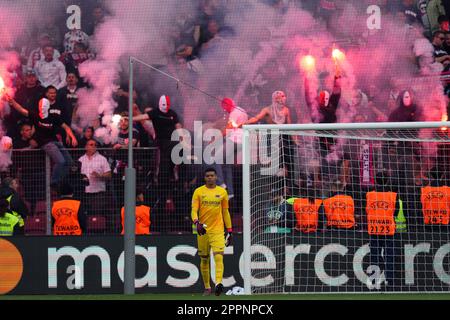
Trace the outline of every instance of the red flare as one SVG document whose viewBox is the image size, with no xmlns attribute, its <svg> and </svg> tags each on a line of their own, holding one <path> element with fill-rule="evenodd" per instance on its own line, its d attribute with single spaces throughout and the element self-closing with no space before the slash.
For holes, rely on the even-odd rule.
<svg viewBox="0 0 450 320">
<path fill-rule="evenodd" d="M 315 69 L 315 59 L 313 56 L 309 55 L 302 57 L 300 62 L 300 66 L 303 70 L 307 71 L 311 71 Z"/>
<path fill-rule="evenodd" d="M 340 50 L 336 48 L 332 50 L 332 56 L 335 61 L 341 61 L 345 59 L 345 54 Z"/>
<path fill-rule="evenodd" d="M 448 116 L 447 114 L 443 114 L 441 120 L 443 122 L 449 121 L 448 120 Z M 441 127 L 442 132 L 443 131 L 447 131 L 448 128 L 446 127 Z"/>
<path fill-rule="evenodd" d="M 6 89 L 3 78 L 0 75 L 0 97 L 4 96 L 2 95 L 6 93 Z"/>
</svg>

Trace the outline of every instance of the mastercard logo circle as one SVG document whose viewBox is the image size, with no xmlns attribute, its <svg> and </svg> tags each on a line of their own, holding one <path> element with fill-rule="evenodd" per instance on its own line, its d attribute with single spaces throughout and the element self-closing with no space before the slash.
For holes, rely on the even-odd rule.
<svg viewBox="0 0 450 320">
<path fill-rule="evenodd" d="M 0 239 L 0 294 L 5 294 L 11 291 L 16 287 L 20 280 L 22 276 L 23 270 L 23 260 L 21 255 L 18 249 L 10 242 L 4 239 Z"/>
</svg>

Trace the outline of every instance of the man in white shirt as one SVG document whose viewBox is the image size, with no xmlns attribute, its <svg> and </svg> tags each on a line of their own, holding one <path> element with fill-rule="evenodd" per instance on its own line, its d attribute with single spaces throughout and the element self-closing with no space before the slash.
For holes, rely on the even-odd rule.
<svg viewBox="0 0 450 320">
<path fill-rule="evenodd" d="M 109 164 L 106 158 L 100 154 L 97 150 L 97 143 L 93 138 L 87 141 L 85 148 L 86 152 L 82 157 L 78 158 L 82 165 L 81 168 L 81 173 L 87 176 L 89 180 L 89 184 L 84 191 L 87 193 L 97 193 L 106 191 L 106 180 L 111 178 L 111 169 Z"/>
<path fill-rule="evenodd" d="M 12 140 L 10 137 L 3 134 L 3 130 L 4 129 L 0 128 L 0 174 L 3 179 L 3 174 L 7 175 L 9 172 L 10 166 L 12 163 L 11 156 L 12 158 L 12 149 L 13 145 Z"/>
<path fill-rule="evenodd" d="M 31 52 L 27 61 L 27 68 L 30 69 L 34 69 L 38 61 L 42 61 L 46 58 L 44 58 L 43 48 L 49 45 L 52 46 L 52 40 L 49 34 L 45 33 L 44 33 L 42 34 L 41 34 L 38 41 L 39 43 L 39 47 L 35 49 Z M 60 52 L 54 48 L 53 55 L 54 60 L 58 60 L 60 56 Z"/>
<path fill-rule="evenodd" d="M 111 179 L 111 168 L 106 158 L 97 151 L 97 143 L 94 139 L 90 139 L 86 143 L 85 149 L 86 153 L 78 159 L 81 164 L 81 174 L 85 175 L 88 179 L 89 183 L 85 188 L 85 197 L 89 215 L 106 215 L 106 218 L 110 218 L 109 225 L 114 224 L 113 217 L 110 210 L 112 201 L 110 196 L 106 191 L 106 181 Z"/>
<path fill-rule="evenodd" d="M 234 164 L 238 163 L 238 164 L 242 163 L 242 138 L 243 132 L 242 125 L 248 121 L 248 116 L 245 110 L 235 105 L 235 102 L 229 98 L 224 98 L 221 103 L 223 110 L 229 114 L 226 128 L 222 131 L 225 138 L 222 145 L 224 158 L 223 160 L 223 164 L 216 164 L 215 168 L 217 173 L 218 181 L 217 179 L 219 185 L 227 189 L 230 199 L 234 198 L 233 177 L 233 171 L 232 171 Z M 219 149 L 218 154 L 222 153 Z"/>
<path fill-rule="evenodd" d="M 37 61 L 35 69 L 39 80 L 42 86 L 45 87 L 52 85 L 58 89 L 60 89 L 66 85 L 66 78 L 67 74 L 64 66 L 61 61 L 54 59 L 54 48 L 50 45 L 48 45 L 43 48 L 44 60 Z"/>
</svg>

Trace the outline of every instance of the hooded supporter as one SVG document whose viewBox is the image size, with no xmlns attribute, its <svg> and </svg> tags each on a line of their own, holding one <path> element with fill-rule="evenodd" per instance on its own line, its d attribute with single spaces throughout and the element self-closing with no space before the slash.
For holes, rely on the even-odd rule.
<svg viewBox="0 0 450 320">
<path fill-rule="evenodd" d="M 221 102 L 222 109 L 228 113 L 231 113 L 235 108 L 236 107 L 235 104 L 234 100 L 233 100 L 230 98 L 224 98 Z"/>
<path fill-rule="evenodd" d="M 319 113 L 318 117 L 313 115 L 313 122 L 326 123 L 335 123 L 337 120 L 336 113 L 339 103 L 341 95 L 340 76 L 335 74 L 334 80 L 333 91 L 330 93 L 329 91 L 325 90 L 320 91 L 318 95 L 314 100 L 311 93 L 309 79 L 305 76 L 305 99 L 308 106 L 314 115 L 317 108 Z"/>
<path fill-rule="evenodd" d="M 417 111 L 417 107 L 415 103 L 414 97 L 411 90 L 405 90 L 400 93 L 397 99 L 397 103 L 398 107 L 390 114 L 389 118 L 389 122 L 406 122 L 417 121 L 418 117 Z"/>
<path fill-rule="evenodd" d="M 168 113 L 170 109 L 170 100 L 169 96 L 165 95 L 162 95 L 159 100 L 159 110 L 164 113 Z"/>
<path fill-rule="evenodd" d="M 282 91 L 274 91 L 272 95 L 272 105 L 271 103 L 270 109 L 272 117 L 273 122 L 277 124 L 285 124 L 286 122 L 286 115 L 283 111 L 283 109 L 286 103 L 286 96 L 284 92 Z"/>
</svg>

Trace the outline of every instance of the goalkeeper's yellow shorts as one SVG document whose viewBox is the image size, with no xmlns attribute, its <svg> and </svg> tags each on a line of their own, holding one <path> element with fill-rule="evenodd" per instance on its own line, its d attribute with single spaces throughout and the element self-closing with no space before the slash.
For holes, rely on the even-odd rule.
<svg viewBox="0 0 450 320">
<path fill-rule="evenodd" d="M 207 232 L 206 234 L 201 236 L 197 235 L 198 247 L 198 255 L 201 256 L 208 256 L 210 252 L 211 248 L 214 253 L 217 252 L 223 252 L 225 247 L 225 240 L 224 233 L 211 233 Z"/>
</svg>

